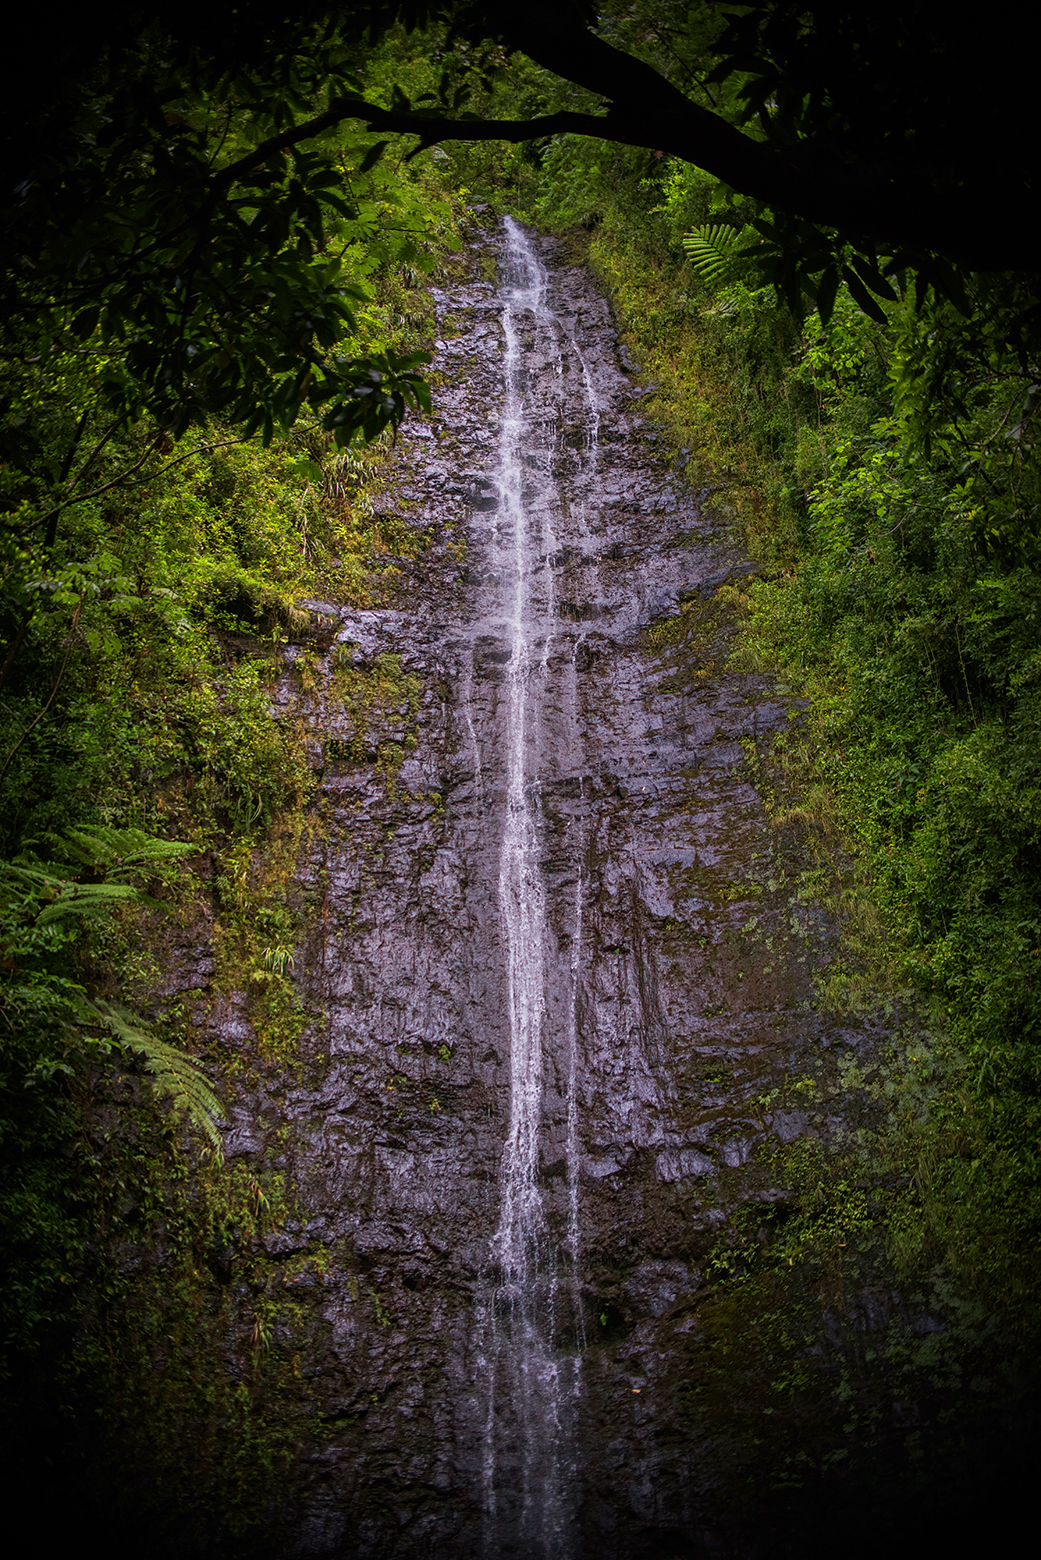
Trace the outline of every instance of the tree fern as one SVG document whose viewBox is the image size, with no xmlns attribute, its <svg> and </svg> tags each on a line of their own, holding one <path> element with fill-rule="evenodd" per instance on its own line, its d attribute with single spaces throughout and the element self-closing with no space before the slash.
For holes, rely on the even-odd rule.
<svg viewBox="0 0 1041 1560">
<path fill-rule="evenodd" d="M 82 825 L 50 838 L 51 844 L 73 864 L 40 862 L 22 857 L 12 862 L 0 863 L 0 897 L 4 897 L 3 877 L 8 879 L 7 898 L 13 885 L 49 901 L 37 916 L 37 924 L 44 925 L 71 915 L 87 917 L 115 908 L 122 902 L 155 903 L 139 888 L 122 880 L 134 876 L 149 875 L 191 852 L 192 845 L 151 837 L 140 830 Z M 107 881 L 94 883 L 78 881 L 79 875 L 87 870 L 103 876 Z"/>
<path fill-rule="evenodd" d="M 718 286 L 733 278 L 741 264 L 745 251 L 739 248 L 745 232 L 723 224 L 701 226 L 685 236 L 682 241 L 689 260 L 705 281 L 712 286 Z"/>
<path fill-rule="evenodd" d="M 122 903 L 147 901 L 147 897 L 132 885 L 67 883 L 62 885 L 51 903 L 43 908 L 37 918 L 37 925 L 44 925 L 71 915 L 87 918 L 115 908 Z"/>
<path fill-rule="evenodd" d="M 218 1156 L 222 1156 L 222 1141 L 215 1122 L 225 1118 L 224 1109 L 208 1080 L 192 1059 L 151 1032 L 139 1017 L 121 1005 L 105 1001 L 85 999 L 85 1004 L 100 1023 L 113 1033 L 120 1045 L 141 1057 L 157 1091 L 170 1099 L 176 1111 L 183 1112 L 204 1135 Z"/>
<path fill-rule="evenodd" d="M 0 902 L 10 905 L 16 902 L 41 925 L 59 919 L 68 914 L 89 914 L 96 910 L 115 907 L 116 903 L 136 900 L 142 897 L 140 891 L 130 885 L 114 884 L 81 884 L 57 875 L 58 868 L 47 871 L 38 866 L 29 867 L 16 862 L 0 862 Z M 41 900 L 49 901 L 41 911 L 36 908 Z"/>
</svg>

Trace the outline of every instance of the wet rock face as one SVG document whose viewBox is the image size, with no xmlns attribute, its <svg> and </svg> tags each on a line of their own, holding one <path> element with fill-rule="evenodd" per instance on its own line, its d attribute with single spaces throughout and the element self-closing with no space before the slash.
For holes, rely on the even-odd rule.
<svg viewBox="0 0 1041 1560">
<path fill-rule="evenodd" d="M 394 610 L 352 611 L 332 603 L 309 603 L 322 633 L 317 692 L 305 706 L 320 785 L 317 826 L 299 863 L 294 891 L 312 906 L 310 941 L 296 952 L 296 986 L 315 1021 L 303 1040 L 304 1082 L 271 1073 L 237 1102 L 228 1151 L 285 1168 L 308 1221 L 271 1238 L 293 1251 L 323 1250 L 324 1281 L 314 1286 L 326 1342 L 305 1362 L 326 1427 L 311 1453 L 286 1555 L 462 1560 L 484 1553 L 622 1560 L 710 1538 L 713 1518 L 702 1449 L 687 1426 L 683 1367 L 706 1251 L 734 1198 L 775 1196 L 752 1159 L 758 1144 L 806 1130 L 796 1111 L 771 1116 L 766 1094 L 841 1036 L 813 1008 L 812 976 L 829 958 L 830 927 L 788 892 L 785 857 L 749 776 L 747 757 L 788 715 L 765 681 L 724 670 L 726 630 L 714 610 L 715 589 L 751 568 L 726 545 L 711 514 L 656 461 L 605 299 L 547 240 L 535 239 L 555 328 L 533 317 L 518 322 L 526 412 L 524 503 L 539 510 L 539 630 L 528 667 L 527 772 L 537 826 L 546 933 L 539 1189 L 550 1243 L 565 1243 L 576 1145 L 579 1249 L 573 1287 L 582 1315 L 561 1308 L 557 1343 L 574 1382 L 562 1473 L 571 1495 L 569 1525 L 557 1549 L 532 1549 L 508 1533 L 489 1551 L 487 1351 L 482 1343 L 511 1104 L 508 960 L 499 882 L 507 795 L 505 739 L 511 650 L 506 622 L 500 448 L 505 404 L 503 300 L 476 272 L 436 298 L 442 325 L 435 416 L 404 432 L 380 505 L 429 537 L 420 558 L 401 562 L 402 587 Z M 379 698 L 357 698 L 349 677 L 372 678 L 386 670 Z M 288 677 L 278 700 L 295 719 L 301 707 Z M 569 1078 L 564 1035 L 573 1026 L 575 1068 Z"/>
</svg>

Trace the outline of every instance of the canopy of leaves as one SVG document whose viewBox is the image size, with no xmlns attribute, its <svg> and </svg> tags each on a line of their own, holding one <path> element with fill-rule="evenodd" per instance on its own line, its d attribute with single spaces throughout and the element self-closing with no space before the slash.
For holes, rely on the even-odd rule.
<svg viewBox="0 0 1041 1560">
<path fill-rule="evenodd" d="M 518 141 L 570 131 L 652 148 L 697 164 L 755 203 L 756 265 L 799 313 L 807 299 L 828 317 L 840 280 L 875 319 L 910 272 L 961 308 L 966 270 L 1036 265 L 1030 193 L 1038 171 L 1027 57 L 1012 27 L 956 30 L 939 4 L 856 6 L 768 0 L 735 9 L 662 0 L 627 8 L 483 0 L 463 7 L 424 0 L 374 0 L 364 5 L 300 4 L 289 17 L 277 6 L 119 5 L 78 15 L 56 43 L 28 16 L 5 95 L 0 301 L 9 322 L 5 356 L 16 383 L 27 365 L 65 351 L 95 359 L 99 411 L 121 426 L 146 413 L 174 435 L 214 414 L 268 440 L 307 407 L 318 408 L 339 442 L 372 437 L 427 400 L 416 357 L 368 349 L 357 337 L 358 278 L 345 256 L 344 231 L 364 222 L 367 178 L 387 143 L 335 128 L 350 120 L 433 144 L 445 138 Z M 384 102 L 366 86 L 364 66 L 373 42 L 398 23 L 468 44 L 415 104 L 399 82 Z M 564 108 L 548 77 L 544 115 L 505 121 L 472 112 L 472 85 L 506 64 L 504 50 L 521 52 L 584 92 L 585 112 Z M 37 435 L 16 391 L 0 453 L 17 471 Z M 1039 334 L 1037 307 L 1024 308 L 1009 325 L 1023 337 Z"/>
<path fill-rule="evenodd" d="M 300 136 L 298 121 L 319 119 L 334 95 L 358 88 L 357 64 L 344 40 L 314 21 L 276 30 L 262 49 L 242 50 L 241 29 L 219 14 L 184 15 L 172 31 L 158 14 L 148 24 L 118 8 L 74 25 L 45 84 L 30 67 L 25 78 L 44 90 L 43 107 L 14 82 L 6 106 L 0 301 L 6 320 L 4 347 L 9 398 L 2 452 L 7 466 L 26 471 L 44 439 L 20 392 L 29 367 L 72 353 L 95 378 L 98 415 L 121 427 L 146 413 L 167 435 L 216 416 L 269 439 L 308 406 L 321 410 L 340 443 L 370 438 L 428 399 L 415 356 L 368 350 L 358 338 L 358 306 L 367 298 L 349 251 L 360 235 L 386 250 L 373 226 L 371 136 L 342 132 L 331 145 L 320 140 L 324 121 Z"/>
</svg>

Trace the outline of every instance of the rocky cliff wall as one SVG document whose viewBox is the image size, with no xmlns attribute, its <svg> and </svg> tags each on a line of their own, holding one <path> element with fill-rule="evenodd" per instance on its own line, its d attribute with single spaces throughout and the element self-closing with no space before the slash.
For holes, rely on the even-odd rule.
<svg viewBox="0 0 1041 1560">
<path fill-rule="evenodd" d="M 317 1413 L 283 1554 L 393 1560 L 463 1560 L 480 1555 L 608 1560 L 727 1551 L 727 1518 L 720 1515 L 718 1432 L 693 1388 L 706 1341 L 698 1319 L 719 1229 L 738 1204 L 774 1215 L 783 1199 L 760 1148 L 835 1129 L 825 1111 L 793 1107 L 790 1085 L 834 1054 L 872 1047 L 874 1035 L 831 1019 L 816 1006 L 814 979 L 834 954 L 835 928 L 793 888 L 798 862 L 769 818 L 755 783 L 758 757 L 791 711 L 764 679 L 727 670 L 728 618 L 719 591 L 749 572 L 711 508 L 668 474 L 607 304 L 586 273 L 547 238 L 524 240 L 544 277 L 538 308 L 517 294 L 508 319 L 506 236 L 488 230 L 451 288 L 439 293 L 435 415 L 403 431 L 377 501 L 398 529 L 422 540 L 401 559 L 394 607 L 366 612 L 310 601 L 310 634 L 290 651 L 275 705 L 286 723 L 304 722 L 318 789 L 307 828 L 290 842 L 284 892 L 305 932 L 292 957 L 300 1020 L 292 1054 L 264 1054 L 245 993 L 219 999 L 200 1021 L 243 1057 L 226 1152 L 289 1181 L 299 1216 L 267 1239 L 315 1324 L 299 1364 Z M 503 847 L 509 806 L 510 700 L 519 684 L 506 600 L 516 567 L 528 580 L 523 790 L 538 844 L 541 983 L 537 1193 L 547 1305 L 538 1349 L 550 1382 L 537 1449 L 508 1367 L 512 1335 L 496 1238 L 502 1218 L 505 1148 L 517 1099 L 509 930 L 504 920 Z M 529 554 L 511 563 L 503 483 L 504 425 L 512 393 L 521 395 L 523 427 L 515 441 Z M 204 985 L 205 957 L 197 947 L 169 972 L 168 995 Z M 551 1484 L 561 1497 L 541 1528 L 530 1516 Z"/>
</svg>

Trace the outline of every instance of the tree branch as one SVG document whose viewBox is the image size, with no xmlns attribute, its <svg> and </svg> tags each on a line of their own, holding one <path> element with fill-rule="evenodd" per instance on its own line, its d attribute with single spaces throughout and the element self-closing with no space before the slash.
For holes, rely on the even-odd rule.
<svg viewBox="0 0 1041 1560">
<path fill-rule="evenodd" d="M 588 30 L 574 13 L 541 0 L 520 0 L 502 30 L 506 42 L 546 68 L 610 100 L 612 107 L 604 122 L 612 139 L 662 150 L 710 172 L 739 192 L 817 224 L 867 236 L 893 249 L 933 250 L 979 269 L 1035 269 L 1039 263 L 1035 220 L 1025 213 L 1018 232 L 990 232 L 991 224 L 979 221 L 981 201 L 992 199 L 990 190 L 939 194 L 902 170 L 865 171 L 862 156 L 843 168 L 841 146 L 829 147 L 828 167 L 820 166 L 819 151 L 805 142 L 782 148 L 750 138 L 716 114 L 691 102 L 650 65 L 617 49 Z"/>
<path fill-rule="evenodd" d="M 999 231 L 979 220 L 980 193 L 972 189 L 939 194 L 916 178 L 883 169 L 865 173 L 862 159 L 843 167 L 840 148 L 831 148 L 824 167 L 817 149 L 805 143 L 783 148 L 750 137 L 717 114 L 691 101 L 650 65 L 610 45 L 585 27 L 579 18 L 536 1 L 520 4 L 501 30 L 508 48 L 527 54 L 534 62 L 608 100 L 605 114 L 565 112 L 523 120 L 453 119 L 423 112 L 388 110 L 351 95 L 335 99 L 325 112 L 290 130 L 279 132 L 214 177 L 200 218 L 205 218 L 226 189 L 290 147 L 311 139 L 348 118 L 363 120 L 369 130 L 418 136 L 421 150 L 445 140 L 518 142 L 569 133 L 659 150 L 705 169 L 738 192 L 822 226 L 871 239 L 893 250 L 935 251 L 977 269 L 1034 269 L 1038 260 L 1033 218 L 1010 232 L 1007 222 Z"/>
<path fill-rule="evenodd" d="M 116 487 L 130 476 L 137 472 L 166 436 L 165 430 L 161 430 L 148 445 L 139 459 L 117 477 L 85 493 L 69 497 L 52 508 L 37 524 L 47 523 L 45 545 L 48 549 L 53 547 L 56 536 L 57 520 L 60 514 L 67 508 L 98 496 Z"/>
</svg>

